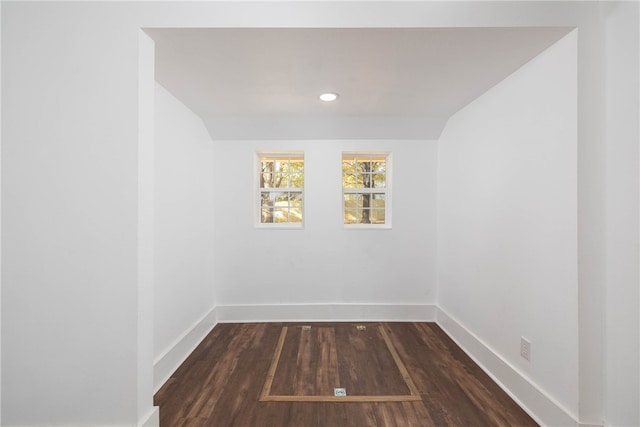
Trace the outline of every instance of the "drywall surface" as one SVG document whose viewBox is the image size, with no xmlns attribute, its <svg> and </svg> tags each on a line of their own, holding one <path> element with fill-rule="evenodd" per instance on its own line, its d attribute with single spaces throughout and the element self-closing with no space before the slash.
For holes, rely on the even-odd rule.
<svg viewBox="0 0 640 427">
<path fill-rule="evenodd" d="M 213 210 L 215 199 L 213 169 L 213 145 L 201 119 L 159 85 L 155 84 L 155 270 L 154 357 L 157 358 L 167 351 L 205 315 L 214 308 L 213 269 L 213 235 L 214 215 Z"/>
<path fill-rule="evenodd" d="M 638 143 L 640 135 L 638 129 L 638 78 L 639 74 L 638 7 L 637 2 L 603 3 L 605 52 L 604 65 L 605 78 L 604 82 L 605 150 L 605 179 L 609 184 L 605 199 L 606 239 L 606 286 L 603 300 L 605 305 L 604 324 L 605 347 L 604 384 L 605 393 L 604 418 L 606 425 L 617 426 L 640 425 L 640 388 L 638 380 L 640 355 L 638 337 L 640 323 L 638 303 L 639 284 L 638 265 Z"/>
<path fill-rule="evenodd" d="M 2 233 L 1 229 L 2 227 L 0 222 L 0 332 L 1 330 L 1 318 L 2 320 L 1 310 L 2 304 L 1 299 L 2 287 L 1 283 L 2 277 L 2 262 L 1 249 Z M 1 175 L 2 177 L 1 168 L 2 132 L 2 103 L 0 102 L 0 189 L 1 187 Z M 0 30 L 0 100 L 2 99 L 2 87 L 1 83 L 2 79 L 2 53 L 1 55 L 2 47 L 2 33 Z M 1 344 L 1 338 L 0 341 L 0 425 L 2 425 L 1 406 L 2 408 L 1 401 L 2 403 L 1 392 L 2 377 L 1 373 L 2 371 L 1 367 L 2 365 L 1 361 L 2 357 Z M 0 24 L 2 21 L 2 2 L 0 2 Z M 1 209 L 2 202 L 0 196 L 0 213 Z"/>
<path fill-rule="evenodd" d="M 428 304 L 434 302 L 436 233 L 436 177 L 437 143 L 433 141 L 335 141 L 215 141 L 215 187 L 225 190 L 215 192 L 215 273 L 218 305 L 283 304 L 349 304 Z M 345 229 L 342 217 L 341 151 L 392 151 L 392 229 Z M 267 229 L 255 227 L 258 182 L 254 167 L 255 151 L 302 150 L 305 156 L 304 229 Z"/>
<path fill-rule="evenodd" d="M 452 117 L 444 131 L 439 144 L 439 304 L 488 346 L 578 418 L 577 203 L 577 129 L 576 92 L 577 36 L 574 31 Z M 521 335 L 532 343 L 531 363 L 519 355 Z"/>
<path fill-rule="evenodd" d="M 124 16 L 113 10 L 83 6 L 71 10 L 56 4 L 27 7 L 14 3 L 3 3 L 2 40 L 2 99 L 3 109 L 2 198 L 3 246 L 2 297 L 2 419 L 4 426 L 25 425 L 133 425 L 137 422 L 138 346 L 138 324 L 137 247 L 138 163 L 138 31 L 113 31 L 110 26 Z"/>
<path fill-rule="evenodd" d="M 154 329 L 153 317 L 154 309 L 154 256 L 155 250 L 154 207 L 154 106 L 155 92 L 154 63 L 154 42 L 141 29 L 138 33 L 139 38 L 138 61 L 138 184 L 137 192 L 138 198 L 137 210 L 138 216 L 137 230 L 138 234 L 137 249 L 137 311 L 138 315 L 137 337 L 147 337 L 147 339 L 137 339 L 137 416 L 138 424 L 146 424 L 152 412 L 157 413 L 157 408 L 153 408 L 153 383 L 154 379 L 153 368 L 148 362 L 154 358 L 153 341 L 152 337 Z"/>
<path fill-rule="evenodd" d="M 580 37 L 578 61 L 579 71 L 578 224 L 580 296 L 580 414 L 595 421 L 602 420 L 602 353 L 605 346 L 600 329 L 605 295 L 604 216 L 605 195 L 626 182 L 604 179 L 603 131 L 605 127 L 601 91 L 601 25 L 596 2 L 263 2 L 2 2 L 2 232 L 2 425 L 132 425 L 136 423 L 137 343 L 154 339 L 146 334 L 135 335 L 145 313 L 138 312 L 136 279 L 137 193 L 137 81 L 139 29 L 146 27 L 389 27 L 578 26 Z M 533 359 L 538 350 L 534 340 Z M 637 72 L 629 81 L 637 82 Z"/>
</svg>

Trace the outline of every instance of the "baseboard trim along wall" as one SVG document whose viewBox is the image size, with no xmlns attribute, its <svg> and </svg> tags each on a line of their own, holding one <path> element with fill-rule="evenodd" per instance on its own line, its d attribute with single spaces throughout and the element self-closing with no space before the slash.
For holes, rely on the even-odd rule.
<svg viewBox="0 0 640 427">
<path fill-rule="evenodd" d="M 203 340 L 206 336 L 216 325 L 217 311 L 215 307 L 197 322 L 161 354 L 154 359 L 154 393 L 158 391 L 174 372 Z"/>
<path fill-rule="evenodd" d="M 159 427 L 159 407 L 153 405 L 151 413 L 140 422 L 138 423 L 139 427 Z"/>
<path fill-rule="evenodd" d="M 457 320 L 440 307 L 429 304 L 402 305 L 394 304 L 386 305 L 368 304 L 298 304 L 294 305 L 227 305 L 215 307 L 154 361 L 154 389 L 155 393 L 165 383 L 180 365 L 214 327 L 217 323 L 280 322 L 401 321 L 436 322 L 484 371 L 540 425 L 582 427 L 591 424 L 582 424 L 551 397 L 533 383 Z M 152 416 L 142 427 L 155 427 Z"/>
<path fill-rule="evenodd" d="M 316 321 L 420 321 L 435 321 L 436 307 L 428 304 L 402 305 L 353 304 L 301 304 L 297 305 L 226 305 L 217 307 L 217 321 L 222 323 L 239 322 L 270 322 L 289 321 L 293 322 Z"/>
<path fill-rule="evenodd" d="M 233 322 L 244 323 L 248 322 L 309 321 L 435 321 L 436 308 L 432 305 L 380 305 L 358 304 L 302 304 L 298 305 L 228 305 L 215 307 L 186 332 L 154 360 L 154 392 L 158 391 L 180 365 L 215 326 L 219 322 L 229 323 Z"/>
<path fill-rule="evenodd" d="M 579 426 L 577 419 L 529 380 L 458 321 L 441 308 L 437 306 L 436 322 L 456 343 L 460 347 L 513 399 L 540 425 L 549 426 Z"/>
</svg>

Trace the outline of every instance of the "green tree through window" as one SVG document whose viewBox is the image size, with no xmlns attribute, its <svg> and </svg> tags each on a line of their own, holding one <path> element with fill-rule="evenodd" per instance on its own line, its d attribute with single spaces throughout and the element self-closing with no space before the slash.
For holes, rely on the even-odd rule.
<svg viewBox="0 0 640 427">
<path fill-rule="evenodd" d="M 344 224 L 386 224 L 387 200 L 387 155 L 355 153 L 343 153 L 342 164 Z"/>
<path fill-rule="evenodd" d="M 260 224 L 272 224 L 276 223 L 285 224 L 289 223 L 302 224 L 303 219 L 304 160 L 301 154 L 294 153 L 290 154 L 273 155 L 259 154 Z"/>
</svg>

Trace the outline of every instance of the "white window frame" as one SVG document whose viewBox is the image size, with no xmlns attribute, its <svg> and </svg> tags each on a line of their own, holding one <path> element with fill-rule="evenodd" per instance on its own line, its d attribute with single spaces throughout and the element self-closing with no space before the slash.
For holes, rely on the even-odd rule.
<svg viewBox="0 0 640 427">
<path fill-rule="evenodd" d="M 303 151 L 292 150 L 282 151 L 264 151 L 260 150 L 255 152 L 254 159 L 254 205 L 255 209 L 254 222 L 254 227 L 262 229 L 303 229 L 305 220 L 305 202 L 304 185 L 302 188 L 282 187 L 275 189 L 270 189 L 270 191 L 279 192 L 300 192 L 302 199 L 302 222 L 298 223 L 286 222 L 288 223 L 261 223 L 262 216 L 261 193 L 266 190 L 260 187 L 261 163 L 261 159 L 266 158 L 280 158 L 287 157 L 291 159 L 301 159 L 306 168 L 306 164 Z M 306 180 L 306 174 L 303 168 L 303 176 Z"/>
<path fill-rule="evenodd" d="M 357 158 L 378 157 L 384 157 L 386 162 L 386 168 L 385 187 L 368 189 L 364 188 L 346 188 L 342 186 L 343 180 L 343 175 L 342 166 L 340 169 L 341 177 L 340 181 L 342 189 L 341 196 L 342 215 L 341 215 L 344 229 L 382 229 L 387 230 L 392 228 L 392 152 L 388 151 L 345 151 L 341 153 L 340 162 L 341 166 L 345 157 Z M 381 193 L 385 195 L 385 224 L 348 224 L 344 223 L 345 202 L 345 194 L 357 194 L 360 193 L 379 194 Z"/>
</svg>

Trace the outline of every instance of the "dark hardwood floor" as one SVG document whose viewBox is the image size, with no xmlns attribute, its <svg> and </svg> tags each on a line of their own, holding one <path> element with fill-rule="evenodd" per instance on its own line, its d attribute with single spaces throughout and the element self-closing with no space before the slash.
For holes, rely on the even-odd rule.
<svg viewBox="0 0 640 427">
<path fill-rule="evenodd" d="M 538 425 L 514 402 L 434 323 L 252 323 L 248 324 L 219 324 L 213 330 L 155 395 L 155 405 L 160 406 L 160 427 L 336 427 L 521 426 Z M 345 388 L 347 396 L 334 396 L 334 388 Z"/>
</svg>

